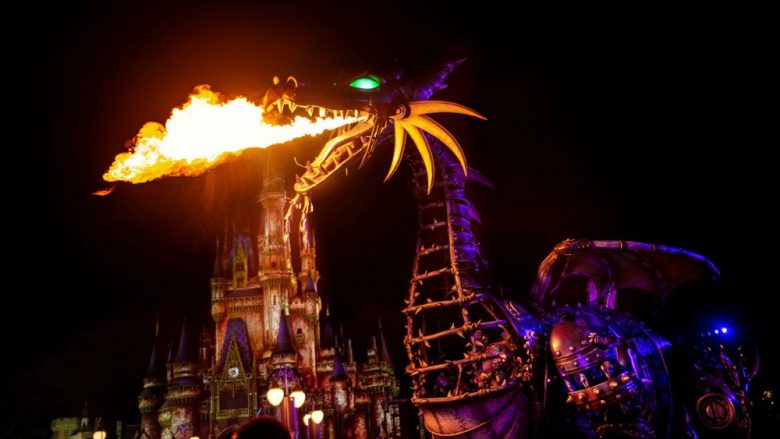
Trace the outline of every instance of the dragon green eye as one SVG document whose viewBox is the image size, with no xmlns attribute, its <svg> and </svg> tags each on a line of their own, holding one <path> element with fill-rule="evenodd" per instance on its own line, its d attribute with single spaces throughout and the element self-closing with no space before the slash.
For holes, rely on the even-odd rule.
<svg viewBox="0 0 780 439">
<path fill-rule="evenodd" d="M 371 75 L 368 76 L 360 77 L 352 81 L 349 85 L 351 87 L 360 89 L 365 90 L 371 90 L 377 88 L 382 84 L 378 77 Z"/>
</svg>

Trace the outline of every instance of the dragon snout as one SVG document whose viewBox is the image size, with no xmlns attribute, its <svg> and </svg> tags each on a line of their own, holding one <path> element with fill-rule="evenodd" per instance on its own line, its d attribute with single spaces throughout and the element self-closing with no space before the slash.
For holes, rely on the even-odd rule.
<svg viewBox="0 0 780 439">
<path fill-rule="evenodd" d="M 273 76 L 273 84 L 265 93 L 262 100 L 262 108 L 264 109 L 263 118 L 266 122 L 278 125 L 282 125 L 291 123 L 295 114 L 297 109 L 296 100 L 296 91 L 298 87 L 298 80 L 293 76 L 289 76 L 283 83 L 278 76 Z"/>
</svg>

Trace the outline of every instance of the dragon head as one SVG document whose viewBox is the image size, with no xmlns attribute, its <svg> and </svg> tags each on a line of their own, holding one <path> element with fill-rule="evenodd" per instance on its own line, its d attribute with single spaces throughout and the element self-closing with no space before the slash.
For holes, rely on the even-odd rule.
<svg viewBox="0 0 780 439">
<path fill-rule="evenodd" d="M 294 187 L 297 192 L 305 194 L 341 169 L 359 162 L 361 166 L 369 159 L 376 145 L 391 137 L 389 127 L 393 125 L 394 145 L 392 161 L 385 180 L 389 179 L 397 169 L 404 154 L 407 136 L 411 139 L 419 152 L 427 172 L 429 193 L 433 184 L 435 169 L 433 156 L 424 132 L 441 141 L 455 156 L 461 164 L 465 173 L 467 169 L 466 159 L 458 142 L 448 130 L 428 116 L 437 113 L 457 113 L 485 119 L 482 115 L 467 107 L 450 102 L 429 100 L 434 93 L 445 88 L 445 79 L 462 60 L 445 64 L 431 72 L 408 78 L 400 74 L 381 75 L 370 72 L 365 72 L 334 83 L 330 86 L 321 86 L 300 82 L 292 76 L 282 83 L 277 76 L 265 94 L 262 102 L 265 121 L 276 124 L 285 124 L 292 120 L 293 116 L 322 117 L 338 115 L 357 118 L 356 122 L 339 129 L 324 146 L 314 160 L 307 162 L 305 173 L 297 179 Z"/>
</svg>

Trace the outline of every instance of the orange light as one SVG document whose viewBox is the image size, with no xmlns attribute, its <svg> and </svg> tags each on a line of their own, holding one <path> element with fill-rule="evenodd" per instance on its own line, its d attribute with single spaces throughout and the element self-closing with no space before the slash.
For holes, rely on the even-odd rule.
<svg viewBox="0 0 780 439">
<path fill-rule="evenodd" d="M 267 398 L 269 402 L 272 406 L 278 406 L 282 401 L 284 397 L 284 390 L 280 388 L 270 388 L 267 393 Z"/>
<path fill-rule="evenodd" d="M 155 122 L 148 122 L 143 125 L 133 140 L 129 152 L 120 153 L 103 177 L 107 181 L 120 181 L 140 183 L 168 176 L 193 176 L 201 174 L 228 158 L 238 156 L 248 148 L 264 148 L 305 136 L 313 136 L 328 130 L 359 121 L 359 117 L 319 117 L 315 118 L 295 117 L 289 125 L 269 125 L 262 120 L 264 110 L 244 97 L 240 97 L 226 101 L 218 94 L 212 91 L 207 84 L 196 87 L 188 102 L 173 110 L 165 125 Z"/>
<path fill-rule="evenodd" d="M 306 396 L 304 392 L 300 390 L 296 390 L 291 393 L 289 396 L 293 398 L 294 404 L 296 408 L 300 408 L 304 404 L 306 397 Z"/>
</svg>

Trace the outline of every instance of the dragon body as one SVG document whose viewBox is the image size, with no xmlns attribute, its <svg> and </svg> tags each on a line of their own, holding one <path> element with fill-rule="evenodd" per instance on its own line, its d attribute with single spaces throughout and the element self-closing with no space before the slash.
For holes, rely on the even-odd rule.
<svg viewBox="0 0 780 439">
<path fill-rule="evenodd" d="M 262 102 L 273 122 L 282 123 L 292 115 L 346 113 L 361 120 L 336 132 L 295 183 L 296 201 L 303 200 L 306 214 L 309 193 L 340 170 L 369 159 L 376 145 L 390 142 L 394 148 L 388 179 L 404 157 L 411 168 L 418 207 L 418 222 L 416 252 L 406 305 L 407 332 L 404 342 L 409 362 L 406 370 L 412 381 L 412 401 L 420 408 L 426 428 L 433 437 L 506 438 L 537 437 L 551 431 L 595 437 L 625 436 L 639 438 L 697 436 L 691 418 L 702 412 L 716 418 L 717 429 L 732 428 L 747 417 L 746 402 L 734 397 L 750 381 L 746 374 L 738 385 L 720 385 L 702 390 L 716 400 L 706 407 L 691 406 L 686 422 L 672 423 L 676 412 L 668 364 L 669 341 L 651 331 L 632 314 L 621 310 L 621 294 L 645 296 L 659 306 L 668 292 L 687 282 L 713 280 L 719 272 L 706 258 L 684 250 L 624 241 L 564 241 L 541 265 L 529 308 L 497 295 L 488 280 L 486 258 L 471 225 L 481 220 L 464 192 L 469 181 L 488 183 L 468 165 L 462 149 L 453 135 L 430 116 L 439 113 L 452 113 L 485 119 L 478 112 L 451 102 L 429 100 L 459 63 L 455 62 L 415 77 L 364 73 L 327 87 L 316 87 L 291 78 L 283 83 L 277 79 Z M 727 414 L 713 412 L 729 404 Z M 572 285 L 585 283 L 578 294 Z M 717 375 L 725 368 L 708 368 Z"/>
</svg>

